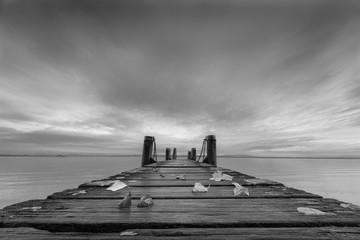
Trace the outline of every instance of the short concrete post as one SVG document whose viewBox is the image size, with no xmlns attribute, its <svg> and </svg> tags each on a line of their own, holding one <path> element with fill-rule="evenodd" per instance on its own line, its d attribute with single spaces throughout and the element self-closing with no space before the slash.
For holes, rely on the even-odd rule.
<svg viewBox="0 0 360 240">
<path fill-rule="evenodd" d="M 171 158 L 170 159 L 171 153 L 171 149 L 170 148 L 166 148 L 165 160 L 170 160 Z"/>
<path fill-rule="evenodd" d="M 175 147 L 173 150 L 173 159 L 172 157 L 173 160 L 177 159 L 177 150 Z"/>
<path fill-rule="evenodd" d="M 209 135 L 206 137 L 207 143 L 207 159 L 208 164 L 211 164 L 217 166 L 216 146 L 216 139 L 215 135 Z"/>
<path fill-rule="evenodd" d="M 189 159 L 190 161 L 191 157 L 191 151 L 188 151 L 187 159 Z"/>
<path fill-rule="evenodd" d="M 196 148 L 192 148 L 191 151 L 191 158 L 192 160 L 196 160 Z"/>
<path fill-rule="evenodd" d="M 142 160 L 141 166 L 143 167 L 144 166 L 152 163 L 153 161 L 152 156 L 153 150 L 153 146 L 155 138 L 152 136 L 145 136 L 144 139 L 143 149 Z"/>
</svg>

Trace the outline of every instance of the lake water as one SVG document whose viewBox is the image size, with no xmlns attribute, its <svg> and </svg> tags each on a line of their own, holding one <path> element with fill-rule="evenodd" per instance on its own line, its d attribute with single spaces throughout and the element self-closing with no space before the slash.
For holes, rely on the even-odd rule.
<svg viewBox="0 0 360 240">
<path fill-rule="evenodd" d="M 15 203 L 31 199 L 43 199 L 52 193 L 70 188 L 75 188 L 80 184 L 85 182 L 110 176 L 128 170 L 139 167 L 141 163 L 140 157 L 66 157 L 62 158 L 58 157 L 0 157 L 0 208 Z M 360 160 L 354 159 L 302 159 L 248 158 L 220 158 L 217 165 L 261 178 L 265 178 L 281 182 L 288 186 L 301 189 L 330 198 L 335 198 L 342 201 L 349 202 L 360 205 L 360 189 L 358 186 L 360 182 Z"/>
</svg>

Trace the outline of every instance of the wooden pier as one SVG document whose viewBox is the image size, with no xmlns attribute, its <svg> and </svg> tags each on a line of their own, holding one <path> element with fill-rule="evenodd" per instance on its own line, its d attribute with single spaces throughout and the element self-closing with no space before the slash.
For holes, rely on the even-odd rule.
<svg viewBox="0 0 360 240">
<path fill-rule="evenodd" d="M 140 239 L 302 239 L 360 239 L 360 211 L 359 207 L 332 199 L 325 199 L 320 196 L 285 186 L 281 183 L 269 180 L 261 179 L 217 166 L 186 159 L 176 159 L 153 163 L 103 179 L 81 184 L 78 188 L 55 193 L 44 200 L 32 200 L 12 205 L 0 210 L 0 239 Z M 217 170 L 233 177 L 232 181 L 215 181 L 210 179 Z M 137 207 L 141 196 L 149 194 L 155 204 L 148 207 Z M 130 190 L 132 197 L 132 204 L 130 208 L 119 208 L 119 203 Z M 235 196 L 233 181 L 247 188 L 249 193 Z M 121 181 L 129 186 L 116 191 L 105 190 L 117 181 Z M 198 182 L 209 188 L 207 192 L 193 192 L 194 184 Z M 303 209 L 314 210 L 307 212 Z"/>
</svg>

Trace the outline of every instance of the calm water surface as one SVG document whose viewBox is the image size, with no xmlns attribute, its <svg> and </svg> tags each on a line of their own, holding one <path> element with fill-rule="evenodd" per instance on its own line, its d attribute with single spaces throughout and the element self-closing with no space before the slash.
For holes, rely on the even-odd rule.
<svg viewBox="0 0 360 240">
<path fill-rule="evenodd" d="M 124 171 L 139 167 L 141 163 L 140 157 L 66 157 L 62 158 L 54 157 L 0 157 L 0 209 L 11 204 L 31 199 L 43 199 L 54 192 L 76 187 L 82 183 L 88 181 L 106 177 Z M 218 165 L 261 178 L 265 178 L 279 181 L 288 186 L 297 188 L 321 195 L 325 197 L 334 198 L 344 201 L 360 205 L 360 189 L 358 186 L 360 182 L 360 160 L 354 159 L 276 159 L 254 158 L 219 158 Z"/>
</svg>

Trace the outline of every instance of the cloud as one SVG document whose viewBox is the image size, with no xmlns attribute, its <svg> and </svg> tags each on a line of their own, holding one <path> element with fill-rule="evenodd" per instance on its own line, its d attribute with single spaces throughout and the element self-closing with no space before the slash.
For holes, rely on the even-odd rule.
<svg viewBox="0 0 360 240">
<path fill-rule="evenodd" d="M 124 154 L 131 154 L 140 150 L 140 141 L 136 142 L 132 142 L 125 138 L 120 136 L 113 136 L 103 135 L 94 137 L 92 134 L 72 133 L 60 131 L 46 130 L 42 131 L 22 132 L 11 129 L 2 128 L 1 131 L 2 132 L 0 140 L 1 145 L 0 150 L 1 152 L 9 154 L 19 153 L 24 154 L 39 154 L 46 153 L 44 154 L 65 153 L 85 153 L 89 154 L 93 153 L 112 154 L 118 154 L 119 150 Z"/>
<path fill-rule="evenodd" d="M 359 109 L 357 92 L 359 88 L 358 77 L 359 40 L 360 35 L 358 10 L 359 6 L 352 1 L 278 1 L 194 1 L 190 3 L 183 1 L 168 2 L 160 1 L 35 1 L 31 3 L 19 1 L 1 1 L 0 46 L 0 126 L 17 130 L 18 134 L 15 142 L 7 143 L 8 149 L 15 149 L 14 145 L 30 143 L 30 139 L 24 136 L 33 136 L 33 147 L 50 151 L 90 151 L 90 145 L 96 146 L 96 151 L 108 151 L 107 143 L 114 152 L 117 139 L 123 140 L 119 153 L 128 149 L 139 151 L 134 144 L 145 135 L 154 135 L 164 144 L 181 146 L 185 151 L 193 146 L 201 145 L 202 138 L 209 133 L 219 135 L 219 150 L 229 154 L 233 151 L 250 152 L 256 149 L 264 154 L 282 149 L 294 150 L 305 148 L 316 151 L 307 144 L 307 139 L 325 141 L 321 134 L 331 132 L 325 139 L 335 138 L 338 130 L 358 127 Z M 323 151 L 327 146 L 319 144 L 317 150 Z M 345 149 L 348 142 L 343 138 L 341 145 Z M 62 143 L 62 139 L 67 139 L 68 144 Z"/>
</svg>

